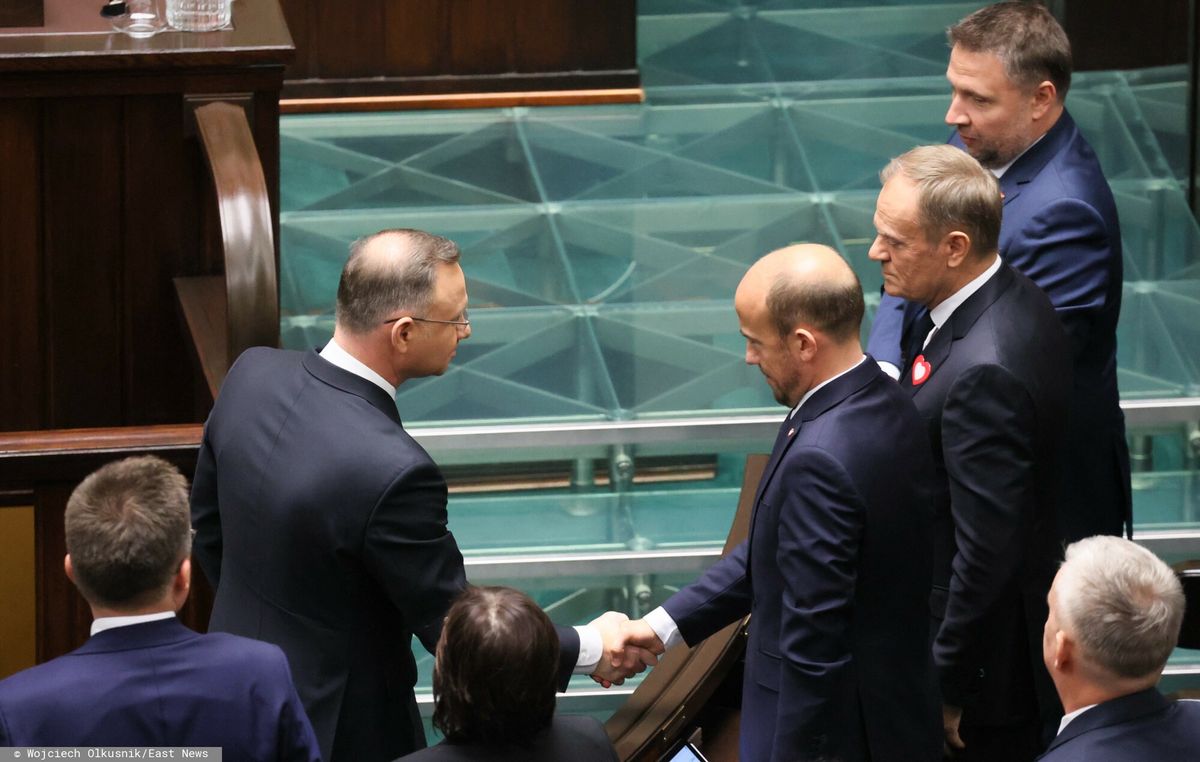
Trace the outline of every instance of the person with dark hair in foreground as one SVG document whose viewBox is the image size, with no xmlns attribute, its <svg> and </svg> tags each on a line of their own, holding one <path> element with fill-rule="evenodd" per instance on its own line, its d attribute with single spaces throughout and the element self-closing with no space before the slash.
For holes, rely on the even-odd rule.
<svg viewBox="0 0 1200 762">
<path fill-rule="evenodd" d="M 156 457 L 138 457 L 110 463 L 86 478 L 71 495 L 65 513 L 66 573 L 88 602 L 94 615 L 90 638 L 80 649 L 0 681 L 0 746 L 118 746 L 220 747 L 226 762 L 309 761 L 320 759 L 316 740 L 291 679 L 285 656 L 277 646 L 226 634 L 199 635 L 182 625 L 175 615 L 189 594 L 191 574 L 187 481 L 174 466 Z"/>
<path fill-rule="evenodd" d="M 1170 701 L 1156 689 L 1165 664 L 1178 639 L 1186 603 L 1181 585 L 1174 572 L 1151 552 L 1129 541 L 1117 537 L 1095 536 L 1070 545 L 1048 596 L 1049 613 L 1043 631 L 1043 658 L 1067 713 L 1062 719 L 1058 733 L 1041 762 L 1124 762 L 1132 760 L 1200 760 L 1200 701 Z"/>
<path fill-rule="evenodd" d="M 403 758 L 409 760 L 545 762 L 617 762 L 616 752 L 599 723 L 590 717 L 554 716 L 559 652 L 557 631 L 546 615 L 525 593 L 507 587 L 468 587 L 449 609 L 437 648 L 433 682 L 435 701 L 433 725 L 445 735 L 445 742 Z"/>
</svg>

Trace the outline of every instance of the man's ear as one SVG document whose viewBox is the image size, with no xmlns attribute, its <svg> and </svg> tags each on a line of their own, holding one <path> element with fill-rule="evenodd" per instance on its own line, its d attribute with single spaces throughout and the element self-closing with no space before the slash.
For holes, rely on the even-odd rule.
<svg viewBox="0 0 1200 762">
<path fill-rule="evenodd" d="M 811 360 L 817 349 L 818 340 L 814 333 L 808 329 L 804 328 L 795 328 L 790 336 L 791 342 L 790 350 L 800 359 L 807 361 Z"/>
<path fill-rule="evenodd" d="M 1055 635 L 1054 648 L 1054 657 L 1053 662 L 1056 668 L 1061 671 L 1071 671 L 1074 667 L 1074 660 L 1075 644 L 1071 636 L 1062 630 L 1058 630 Z"/>
<path fill-rule="evenodd" d="M 389 341 L 391 345 L 397 352 L 406 353 L 412 338 L 412 333 L 415 329 L 415 321 L 410 317 L 405 316 L 399 319 L 390 324 L 389 337 Z"/>
<path fill-rule="evenodd" d="M 73 567 L 70 554 L 69 553 L 64 556 L 64 571 L 66 576 L 73 584 L 75 583 Z"/>
<path fill-rule="evenodd" d="M 190 558 L 184 558 L 181 563 L 180 567 L 172 581 L 172 598 L 176 612 L 182 607 L 188 596 L 190 589 L 192 567 Z"/>
<path fill-rule="evenodd" d="M 971 240 L 965 232 L 955 230 L 946 234 L 941 242 L 946 252 L 948 268 L 959 268 L 971 253 Z"/>
<path fill-rule="evenodd" d="M 1058 101 L 1057 89 L 1051 81 L 1047 80 L 1038 84 L 1031 94 L 1031 113 L 1034 121 L 1042 119 Z"/>
</svg>

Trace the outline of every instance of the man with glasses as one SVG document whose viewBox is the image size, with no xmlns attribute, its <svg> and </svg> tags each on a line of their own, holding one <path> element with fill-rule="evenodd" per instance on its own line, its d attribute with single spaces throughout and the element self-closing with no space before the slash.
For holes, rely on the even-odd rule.
<svg viewBox="0 0 1200 762">
<path fill-rule="evenodd" d="M 319 759 L 317 742 L 290 677 L 286 660 L 278 647 L 226 634 L 201 635 L 185 627 L 175 616 L 189 594 L 191 574 L 187 481 L 174 466 L 156 457 L 137 457 L 109 463 L 86 478 L 71 494 L 65 512 L 66 574 L 86 599 L 94 617 L 89 638 L 79 649 L 0 682 L 0 747 L 28 746 L 157 747 L 220 747 L 225 760 L 309 762 Z"/>
<path fill-rule="evenodd" d="M 456 244 L 436 235 L 410 229 L 382 231 L 354 242 L 338 286 L 335 336 L 319 354 L 256 348 L 246 351 L 231 368 L 205 429 L 192 496 L 197 560 L 217 591 L 210 628 L 278 643 L 288 656 L 296 683 L 326 760 L 390 760 L 426 745 L 413 691 L 418 672 L 409 646 L 414 633 L 433 654 L 447 608 L 466 583 L 461 554 L 447 526 L 447 487 L 433 459 L 402 427 L 394 396 L 402 382 L 446 372 L 460 341 L 471 336 L 466 285 Z M 602 632 L 616 634 L 611 615 L 584 629 L 558 628 L 562 649 L 560 690 L 577 664 L 606 681 L 617 681 L 635 669 L 631 659 L 620 671 L 601 659 Z"/>
</svg>

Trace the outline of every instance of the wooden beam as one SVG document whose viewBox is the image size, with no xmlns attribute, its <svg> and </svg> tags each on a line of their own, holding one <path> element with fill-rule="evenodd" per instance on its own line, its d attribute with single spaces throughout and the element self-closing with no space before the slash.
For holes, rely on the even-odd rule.
<svg viewBox="0 0 1200 762">
<path fill-rule="evenodd" d="M 555 106 L 639 103 L 646 99 L 642 88 L 617 88 L 613 89 L 503 92 L 493 93 L 456 93 L 432 95 L 374 96 L 336 98 L 298 98 L 280 100 L 281 114 L 335 112 L 359 112 L 412 110 L 499 108 L 519 106 Z"/>
</svg>

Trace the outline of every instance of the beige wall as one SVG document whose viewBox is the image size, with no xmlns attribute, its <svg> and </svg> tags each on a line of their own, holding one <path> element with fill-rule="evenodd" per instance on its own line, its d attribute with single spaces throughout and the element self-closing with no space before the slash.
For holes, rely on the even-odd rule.
<svg viewBox="0 0 1200 762">
<path fill-rule="evenodd" d="M 0 573 L 0 678 L 34 665 L 36 656 L 36 601 L 34 534 L 34 511 L 32 507 L 2 507 L 0 511 Z"/>
</svg>

